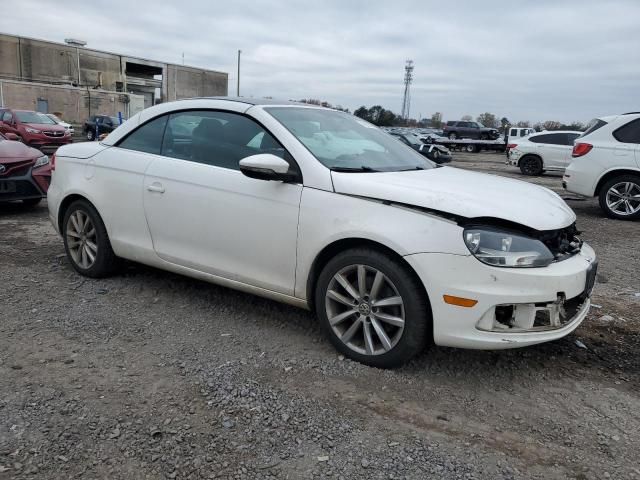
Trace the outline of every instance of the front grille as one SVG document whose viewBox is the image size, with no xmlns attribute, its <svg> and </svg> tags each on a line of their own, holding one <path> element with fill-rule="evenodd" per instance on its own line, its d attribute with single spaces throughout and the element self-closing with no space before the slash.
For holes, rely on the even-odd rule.
<svg viewBox="0 0 640 480">
<path fill-rule="evenodd" d="M 5 200 L 11 200 L 15 198 L 26 197 L 35 197 L 41 195 L 34 185 L 28 181 L 24 180 L 19 180 L 14 182 L 15 184 L 15 192 L 7 193 L 0 193 L 0 201 Z"/>
<path fill-rule="evenodd" d="M 64 136 L 64 132 L 58 131 L 45 131 L 43 132 L 46 136 L 50 137 L 59 138 L 57 137 L 62 137 Z"/>
<path fill-rule="evenodd" d="M 558 230 L 542 232 L 539 238 L 547 247 L 558 261 L 568 258 L 580 252 L 583 241 L 577 236 L 581 233 L 577 230 L 575 223 L 568 227 Z"/>
<path fill-rule="evenodd" d="M 0 169 L 0 170 L 4 170 L 0 174 L 0 178 L 6 178 L 26 175 L 29 171 L 31 167 L 34 162 L 33 160 L 27 160 L 27 161 L 16 163 L 7 164 L 3 164 L 4 169 Z"/>
</svg>

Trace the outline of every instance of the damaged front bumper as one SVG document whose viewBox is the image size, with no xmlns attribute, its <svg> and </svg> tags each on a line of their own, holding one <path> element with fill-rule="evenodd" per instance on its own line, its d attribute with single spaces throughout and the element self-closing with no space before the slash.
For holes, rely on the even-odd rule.
<svg viewBox="0 0 640 480">
<path fill-rule="evenodd" d="M 574 256 L 542 268 L 501 268 L 488 266 L 469 256 L 434 253 L 415 254 L 404 257 L 420 276 L 429 295 L 433 317 L 434 342 L 439 345 L 475 349 L 505 349 L 537 344 L 561 338 L 576 329 L 587 315 L 590 307 L 590 296 L 595 280 L 597 268 L 595 253 L 587 244 L 583 244 L 581 251 Z M 449 304 L 442 300 L 445 295 L 472 299 L 477 302 L 469 308 Z"/>
</svg>

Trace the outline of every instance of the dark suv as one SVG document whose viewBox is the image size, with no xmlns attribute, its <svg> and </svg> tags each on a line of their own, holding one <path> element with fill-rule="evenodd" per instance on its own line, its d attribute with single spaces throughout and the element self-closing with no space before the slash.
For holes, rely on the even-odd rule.
<svg viewBox="0 0 640 480">
<path fill-rule="evenodd" d="M 85 135 L 87 139 L 91 141 L 95 139 L 100 135 L 106 133 L 110 133 L 117 128 L 120 124 L 118 117 L 103 115 L 91 116 L 87 121 L 84 122 L 83 129 L 83 135 Z"/>
<path fill-rule="evenodd" d="M 484 127 L 484 126 L 477 122 L 469 121 L 448 121 L 443 130 L 444 136 L 450 139 L 469 138 L 483 140 L 494 140 L 499 137 L 499 133 L 497 129 Z"/>
</svg>

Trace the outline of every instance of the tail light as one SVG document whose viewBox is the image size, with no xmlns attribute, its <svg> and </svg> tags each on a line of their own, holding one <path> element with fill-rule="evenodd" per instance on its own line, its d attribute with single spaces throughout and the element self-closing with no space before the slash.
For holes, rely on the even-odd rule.
<svg viewBox="0 0 640 480">
<path fill-rule="evenodd" d="M 580 157 L 585 155 L 591 151 L 593 147 L 593 145 L 586 143 L 576 143 L 573 148 L 572 155 L 575 158 Z"/>
<path fill-rule="evenodd" d="M 507 147 L 507 151 L 509 151 L 509 150 L 517 147 L 517 144 L 508 144 Z"/>
<path fill-rule="evenodd" d="M 56 157 L 55 153 L 53 153 L 50 159 L 50 163 L 51 171 L 54 171 L 55 169 Z"/>
</svg>

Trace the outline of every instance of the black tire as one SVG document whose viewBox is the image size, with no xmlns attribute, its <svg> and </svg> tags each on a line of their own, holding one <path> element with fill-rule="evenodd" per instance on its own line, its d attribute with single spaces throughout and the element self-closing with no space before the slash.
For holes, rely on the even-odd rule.
<svg viewBox="0 0 640 480">
<path fill-rule="evenodd" d="M 599 203 L 601 208 L 608 217 L 620 220 L 636 220 L 640 218 L 640 209 L 634 213 L 628 214 L 621 214 L 610 208 L 607 201 L 607 197 L 611 189 L 620 183 L 633 184 L 631 195 L 637 195 L 640 191 L 640 176 L 629 174 L 624 174 L 610 179 L 601 187 L 599 194 Z M 628 204 L 635 209 L 639 205 L 634 201 Z"/>
<path fill-rule="evenodd" d="M 394 368 L 402 365 L 419 353 L 431 342 L 432 330 L 431 309 L 422 285 L 416 275 L 398 259 L 371 248 L 354 248 L 340 253 L 327 263 L 318 277 L 315 293 L 315 310 L 324 331 L 335 348 L 347 357 L 366 365 L 381 368 Z M 393 347 L 383 353 L 373 354 L 359 353 L 343 342 L 331 326 L 328 318 L 326 294 L 337 273 L 358 265 L 364 265 L 380 272 L 392 282 L 403 302 L 402 308 L 404 316 L 404 328 Z M 363 329 L 365 322 L 371 324 L 368 315 L 361 323 Z M 374 316 L 378 308 L 371 308 L 371 315 Z M 360 321 L 361 315 L 358 311 L 355 321 Z M 395 328 L 384 323 L 385 328 Z M 380 341 L 380 335 L 375 337 Z M 370 277 L 370 282 L 374 279 Z"/>
<path fill-rule="evenodd" d="M 453 133 L 449 133 L 448 138 L 451 140 L 456 140 L 458 137 L 456 133 L 452 132 Z"/>
<path fill-rule="evenodd" d="M 115 254 L 111 246 L 105 226 L 100 216 L 94 206 L 86 200 L 77 200 L 70 205 L 64 213 L 62 228 L 62 234 L 66 253 L 69 260 L 74 269 L 83 276 L 94 278 L 101 278 L 109 276 L 117 270 L 120 265 L 119 259 Z M 74 258 L 70 250 L 68 232 L 70 228 L 71 216 L 77 212 L 80 212 L 89 218 L 95 230 L 95 242 L 97 249 L 93 263 L 87 268 L 83 268 Z"/>
<path fill-rule="evenodd" d="M 22 200 L 22 202 L 25 206 L 30 207 L 34 207 L 39 204 L 42 200 L 42 198 L 34 198 L 30 199 L 26 199 Z"/>
<path fill-rule="evenodd" d="M 476 153 L 477 151 L 478 150 L 476 145 L 470 144 L 468 146 L 467 144 L 464 148 L 467 153 Z"/>
<path fill-rule="evenodd" d="M 92 130 L 87 130 L 86 133 L 86 137 L 88 141 L 93 141 L 95 138 L 95 132 Z"/>
<path fill-rule="evenodd" d="M 540 157 L 532 155 L 526 155 L 520 159 L 519 164 L 520 169 L 523 174 L 529 176 L 540 176 L 543 172 L 543 163 Z"/>
</svg>

